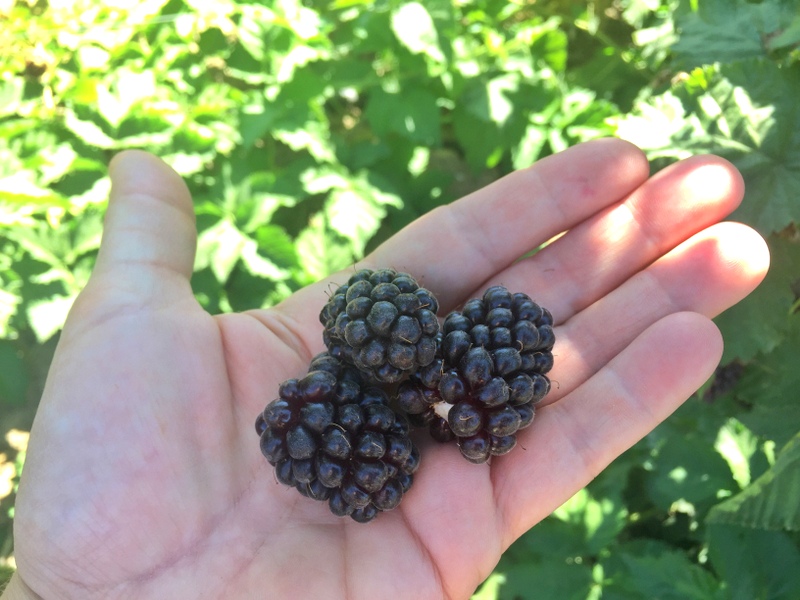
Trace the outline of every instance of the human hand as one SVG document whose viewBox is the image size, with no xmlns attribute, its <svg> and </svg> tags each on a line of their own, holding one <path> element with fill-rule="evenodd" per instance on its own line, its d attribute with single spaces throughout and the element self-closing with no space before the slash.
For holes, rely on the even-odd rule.
<svg viewBox="0 0 800 600">
<path fill-rule="evenodd" d="M 465 462 L 454 445 L 426 444 L 414 484 L 398 508 L 365 525 L 333 516 L 327 507 L 277 483 L 261 452 L 252 424 L 283 380 L 304 375 L 311 356 L 323 350 L 318 314 L 330 282 L 345 283 L 344 272 L 304 289 L 271 310 L 211 316 L 196 303 L 190 287 L 196 236 L 191 200 L 182 180 L 159 160 L 141 152 L 124 152 L 110 165 L 113 185 L 102 246 L 92 278 L 74 305 L 62 334 L 33 428 L 15 513 L 17 581 L 43 598 L 467 598 L 491 571 L 506 547 L 592 479 L 606 465 L 667 417 L 710 376 L 721 355 L 722 341 L 710 318 L 745 297 L 763 279 L 769 260 L 765 243 L 753 230 L 736 223 L 717 223 L 740 203 L 744 189 L 738 173 L 723 160 L 709 156 L 689 158 L 648 179 L 648 165 L 640 150 L 616 139 L 582 144 L 513 174 L 449 206 L 433 210 L 385 243 L 357 266 L 371 268 L 390 266 L 413 274 L 439 298 L 442 316 L 495 282 L 528 294 L 552 312 L 556 325 L 554 384 L 532 426 L 519 433 L 520 447 L 481 466 Z M 563 231 L 568 232 L 531 258 L 516 259 Z"/>
</svg>

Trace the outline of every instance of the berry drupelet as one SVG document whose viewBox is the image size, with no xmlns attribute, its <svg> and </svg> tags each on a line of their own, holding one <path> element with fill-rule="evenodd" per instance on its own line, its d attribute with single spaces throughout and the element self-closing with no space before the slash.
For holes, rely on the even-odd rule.
<svg viewBox="0 0 800 600">
<path fill-rule="evenodd" d="M 331 355 L 360 369 L 369 380 L 383 384 L 394 384 L 406 378 L 420 368 L 430 364 L 434 359 L 437 349 L 437 338 L 439 323 L 437 319 L 438 303 L 433 294 L 424 288 L 410 275 L 387 268 L 378 270 L 363 269 L 353 274 L 347 282 L 335 291 L 320 313 L 320 320 L 324 327 L 323 339 Z"/>
<path fill-rule="evenodd" d="M 274 468 L 278 481 L 295 488 L 302 494 L 316 500 L 327 501 L 332 512 L 339 516 L 349 516 L 358 522 L 369 522 L 380 512 L 394 509 L 412 485 L 413 475 L 419 464 L 419 453 L 408 435 L 407 420 L 389 407 L 389 398 L 383 390 L 366 384 L 358 370 L 345 365 L 326 352 L 312 360 L 308 374 L 300 379 L 289 379 L 280 385 L 278 398 L 269 403 L 256 420 L 256 430 L 260 437 L 261 451 Z"/>
<path fill-rule="evenodd" d="M 555 342 L 552 316 L 524 293 L 510 293 L 504 286 L 493 286 L 485 291 L 483 297 L 468 301 L 461 310 L 450 313 L 444 321 L 439 352 L 431 364 L 421 369 L 399 387 L 397 402 L 400 409 L 408 414 L 414 424 L 427 424 L 433 438 L 443 442 L 456 440 L 463 456 L 473 463 L 485 463 L 491 455 L 502 455 L 512 450 L 516 444 L 516 433 L 532 423 L 536 405 L 550 391 L 550 382 L 546 374 L 553 366 L 552 348 Z"/>
</svg>

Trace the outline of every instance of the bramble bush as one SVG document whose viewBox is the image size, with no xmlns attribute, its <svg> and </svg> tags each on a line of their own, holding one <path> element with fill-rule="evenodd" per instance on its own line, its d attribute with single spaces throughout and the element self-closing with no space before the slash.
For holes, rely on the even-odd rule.
<svg viewBox="0 0 800 600">
<path fill-rule="evenodd" d="M 602 0 L 579 5 L 565 0 L 526 1 L 280 0 L 247 3 L 230 0 L 1 0 L 0 9 L 0 403 L 0 554 L 4 578 L 13 571 L 11 528 L 15 487 L 24 462 L 25 442 L 59 331 L 73 299 L 87 281 L 99 243 L 109 181 L 105 172 L 111 155 L 124 148 L 144 148 L 164 158 L 186 179 L 196 202 L 199 240 L 193 285 L 199 302 L 212 313 L 269 306 L 300 288 L 352 263 L 411 220 L 509 172 L 584 140 L 613 135 L 631 140 L 648 152 L 654 171 L 690 154 L 712 152 L 730 159 L 746 177 L 747 197 L 732 218 L 750 224 L 768 239 L 773 263 L 766 280 L 751 296 L 716 319 L 727 343 L 722 365 L 713 379 L 682 408 L 510 549 L 474 597 L 483 600 L 537 597 L 567 599 L 797 599 L 800 595 L 800 373 L 800 301 L 800 2 L 788 0 Z"/>
</svg>

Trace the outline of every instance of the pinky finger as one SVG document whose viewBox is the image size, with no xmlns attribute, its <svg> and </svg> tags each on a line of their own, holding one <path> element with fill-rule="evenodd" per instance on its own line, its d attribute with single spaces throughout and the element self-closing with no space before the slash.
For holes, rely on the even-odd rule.
<svg viewBox="0 0 800 600">
<path fill-rule="evenodd" d="M 654 323 L 595 375 L 558 402 L 542 408 L 532 426 L 520 434 L 520 444 L 525 448 L 496 461 L 492 469 L 499 514 L 508 544 L 567 500 L 617 457 L 646 435 L 675 410 L 711 376 L 722 354 L 722 337 L 713 322 L 700 314 L 685 312 L 672 314 Z"/>
</svg>

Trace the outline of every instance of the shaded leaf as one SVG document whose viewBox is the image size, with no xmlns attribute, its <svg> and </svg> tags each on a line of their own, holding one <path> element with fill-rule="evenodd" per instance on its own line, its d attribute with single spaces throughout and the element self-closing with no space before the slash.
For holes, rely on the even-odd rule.
<svg viewBox="0 0 800 600">
<path fill-rule="evenodd" d="M 763 282 L 747 297 L 715 318 L 715 322 L 722 332 L 725 345 L 722 363 L 726 364 L 735 359 L 749 360 L 759 353 L 768 353 L 777 346 L 791 325 L 788 315 L 794 299 L 792 286 L 798 275 L 797 266 L 800 262 L 800 244 L 781 236 L 769 236 L 768 241 L 770 256 L 770 268 Z"/>
<path fill-rule="evenodd" d="M 645 544 L 635 543 L 626 546 L 614 555 L 614 560 L 619 566 L 610 573 L 609 584 L 603 586 L 603 598 L 612 597 L 638 599 L 679 600 L 718 600 L 718 582 L 711 573 L 691 562 L 684 552 L 670 549 L 664 544 Z"/>
<path fill-rule="evenodd" d="M 672 49 L 685 69 L 716 62 L 733 62 L 742 59 L 767 56 L 768 51 L 767 40 L 784 30 L 790 23 L 797 10 L 797 3 L 777 0 L 757 3 L 744 0 L 705 0 L 697 3 L 697 10 L 686 14 L 676 22 L 681 35 Z"/>
<path fill-rule="evenodd" d="M 710 561 L 715 571 L 723 577 L 731 600 L 749 600 L 758 599 L 783 600 L 794 600 L 800 596 L 800 551 L 797 546 L 786 533 L 778 531 L 767 531 L 737 526 L 712 523 L 707 527 L 707 535 Z"/>
<path fill-rule="evenodd" d="M 370 94 L 364 115 L 377 135 L 384 137 L 392 133 L 398 134 L 416 143 L 435 147 L 441 143 L 440 111 L 436 96 L 423 88 L 413 87 L 396 93 L 390 93 L 380 89 L 376 90 Z"/>
<path fill-rule="evenodd" d="M 592 571 L 589 565 L 568 563 L 555 557 L 538 564 L 517 564 L 495 570 L 504 578 L 497 587 L 498 591 L 496 598 L 500 600 L 526 600 L 533 597 L 569 600 L 585 600 L 592 586 Z"/>
<path fill-rule="evenodd" d="M 653 469 L 648 478 L 647 488 L 650 496 L 654 503 L 663 510 L 669 512 L 676 501 L 683 500 L 695 506 L 697 511 L 703 513 L 716 503 L 719 492 L 733 493 L 739 489 L 727 463 L 705 440 L 692 436 L 677 441 L 667 440 L 659 450 L 657 456 L 653 461 Z"/>
<path fill-rule="evenodd" d="M 735 401 L 739 404 L 737 418 L 755 434 L 774 441 L 779 447 L 789 441 L 800 428 L 800 405 L 797 401 L 797 391 L 800 387 L 800 372 L 797 368 L 797 358 L 800 354 L 800 316 L 794 316 L 786 319 L 790 329 L 784 341 L 771 352 L 759 355 L 747 365 L 732 393 Z"/>
</svg>

